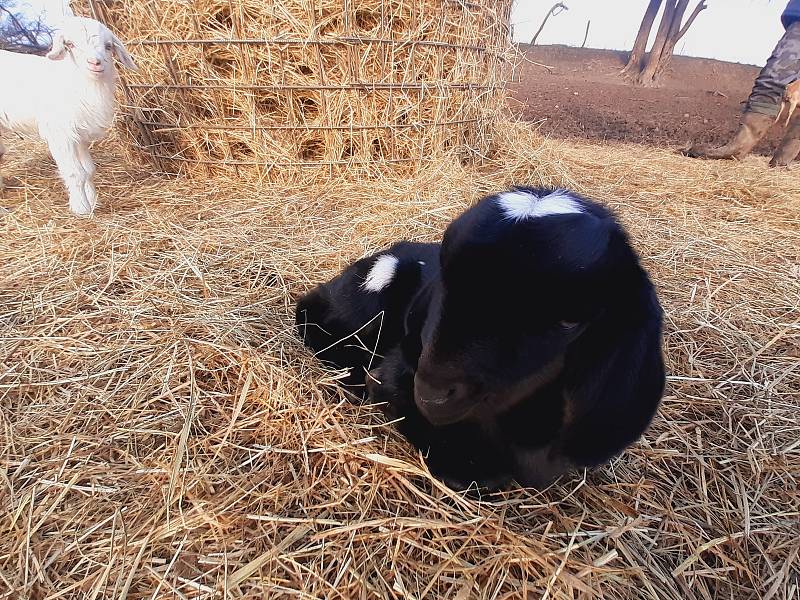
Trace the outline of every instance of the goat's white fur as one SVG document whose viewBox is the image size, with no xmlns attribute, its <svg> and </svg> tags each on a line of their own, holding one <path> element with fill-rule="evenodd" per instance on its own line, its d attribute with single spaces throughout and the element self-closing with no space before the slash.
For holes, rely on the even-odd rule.
<svg viewBox="0 0 800 600">
<path fill-rule="evenodd" d="M 61 7 L 62 17 L 73 16 L 75 15 L 71 7 L 71 0 L 62 0 Z"/>
<path fill-rule="evenodd" d="M 398 258 L 391 254 L 385 254 L 378 257 L 367 275 L 361 289 L 370 292 L 380 292 L 389 285 L 394 277 L 399 262 Z"/>
<path fill-rule="evenodd" d="M 506 219 L 518 221 L 533 218 L 555 215 L 583 213 L 582 204 L 565 190 L 557 190 L 541 198 L 527 191 L 518 190 L 503 193 L 498 196 L 498 203 Z"/>
<path fill-rule="evenodd" d="M 69 193 L 70 210 L 77 215 L 90 215 L 96 206 L 96 193 L 93 181 L 95 167 L 89 152 L 89 144 L 105 137 L 112 124 L 116 106 L 115 89 L 118 76 L 113 59 L 114 55 L 127 69 L 136 70 L 136 66 L 123 44 L 105 25 L 89 18 L 66 16 L 53 35 L 53 46 L 46 57 L 0 51 L 0 71 L 2 78 L 0 89 L 0 133 L 4 129 L 24 135 L 38 136 L 46 142 Z M 0 158 L 4 148 L 0 141 Z"/>
</svg>

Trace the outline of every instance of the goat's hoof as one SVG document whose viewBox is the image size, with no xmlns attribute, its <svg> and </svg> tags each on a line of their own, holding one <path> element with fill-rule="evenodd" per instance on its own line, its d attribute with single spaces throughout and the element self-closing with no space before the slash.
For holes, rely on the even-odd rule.
<svg viewBox="0 0 800 600">
<path fill-rule="evenodd" d="M 93 213 L 93 209 L 81 206 L 79 207 L 70 207 L 71 212 L 75 215 L 81 217 L 91 217 Z"/>
</svg>

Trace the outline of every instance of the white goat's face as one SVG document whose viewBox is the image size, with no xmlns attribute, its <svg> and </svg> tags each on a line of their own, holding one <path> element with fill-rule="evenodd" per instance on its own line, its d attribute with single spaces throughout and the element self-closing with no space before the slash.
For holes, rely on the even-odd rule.
<svg viewBox="0 0 800 600">
<path fill-rule="evenodd" d="M 136 70 L 136 65 L 120 40 L 103 24 L 92 19 L 81 17 L 68 17 L 53 35 L 53 46 L 47 57 L 52 60 L 70 60 L 80 69 L 85 69 L 91 77 L 100 79 L 109 75 L 113 76 L 115 70 L 113 60 L 115 56 L 127 69 Z"/>
</svg>

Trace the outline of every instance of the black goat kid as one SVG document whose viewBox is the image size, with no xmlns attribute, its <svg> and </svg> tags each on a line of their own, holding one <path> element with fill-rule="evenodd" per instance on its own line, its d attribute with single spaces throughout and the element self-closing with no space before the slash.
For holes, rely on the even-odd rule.
<svg viewBox="0 0 800 600">
<path fill-rule="evenodd" d="M 471 485 L 495 489 L 514 479 L 523 485 L 541 488 L 571 469 L 603 464 L 639 438 L 658 409 L 665 382 L 661 345 L 662 313 L 654 289 L 621 225 L 600 205 L 567 190 L 518 188 L 485 198 L 448 225 L 441 245 L 401 242 L 380 253 L 354 263 L 333 280 L 309 292 L 297 304 L 296 321 L 305 342 L 324 361 L 351 372 L 344 383 L 372 402 L 384 404 L 404 435 L 425 454 L 431 472 L 456 489 Z"/>
</svg>

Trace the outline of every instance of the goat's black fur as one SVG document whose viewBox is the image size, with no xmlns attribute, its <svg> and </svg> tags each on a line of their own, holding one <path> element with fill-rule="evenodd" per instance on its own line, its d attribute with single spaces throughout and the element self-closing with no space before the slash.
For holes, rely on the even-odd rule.
<svg viewBox="0 0 800 600">
<path fill-rule="evenodd" d="M 378 254 L 355 262 L 329 283 L 320 286 L 299 300 L 296 319 L 306 344 L 332 366 L 351 369 L 346 385 L 366 385 L 370 402 L 384 402 L 391 417 L 402 418 L 397 427 L 426 457 L 430 470 L 455 488 L 477 485 L 495 489 L 512 478 L 527 486 L 542 487 L 572 468 L 597 466 L 618 454 L 642 434 L 658 408 L 665 381 L 661 347 L 662 312 L 653 287 L 622 227 L 605 208 L 572 192 L 516 187 L 512 193 L 529 195 L 535 201 L 555 195 L 581 210 L 526 218 L 511 218 L 504 210 L 503 195 L 488 196 L 450 224 L 440 245 L 402 242 Z M 398 258 L 392 281 L 376 292 L 363 289 L 364 282 L 378 257 L 389 253 Z"/>
</svg>

